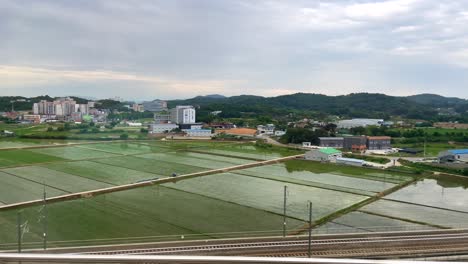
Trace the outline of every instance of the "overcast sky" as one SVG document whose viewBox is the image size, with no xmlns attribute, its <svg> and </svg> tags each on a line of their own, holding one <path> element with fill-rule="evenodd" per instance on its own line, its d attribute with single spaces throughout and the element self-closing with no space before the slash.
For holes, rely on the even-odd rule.
<svg viewBox="0 0 468 264">
<path fill-rule="evenodd" d="M 103 98 L 118 96 L 130 99 L 163 99 L 184 98 L 215 93 L 226 95 L 252 94 L 270 96 L 299 92 L 319 93 L 334 95 L 358 92 L 375 92 L 393 95 L 408 95 L 420 93 L 431 93 L 468 98 L 468 0 L 392 0 L 384 1 L 354 0 L 295 1 L 163 0 L 114 0 L 104 1 L 94 0 L 46 1 L 0 0 L 0 95 L 17 95 L 32 96 L 46 94 L 54 96 L 73 95 Z"/>
</svg>

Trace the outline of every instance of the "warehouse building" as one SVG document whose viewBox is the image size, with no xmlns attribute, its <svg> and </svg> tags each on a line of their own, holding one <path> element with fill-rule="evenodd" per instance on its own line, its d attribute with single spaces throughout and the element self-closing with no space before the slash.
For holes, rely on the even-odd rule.
<svg viewBox="0 0 468 264">
<path fill-rule="evenodd" d="M 442 152 L 439 153 L 438 158 L 440 163 L 453 162 L 468 162 L 468 149 L 452 149 L 454 150 L 449 150 Z"/>
<path fill-rule="evenodd" d="M 387 136 L 368 136 L 367 139 L 367 149 L 370 150 L 382 150 L 391 149 L 391 137 Z"/>
<path fill-rule="evenodd" d="M 367 138 L 364 136 L 351 136 L 349 137 L 344 137 L 343 148 L 347 150 L 350 150 L 354 152 L 361 152 L 366 150 L 367 148 Z"/>
<path fill-rule="evenodd" d="M 318 146 L 323 147 L 342 148 L 343 148 L 344 140 L 344 138 L 342 137 L 319 137 L 320 145 Z"/>
<path fill-rule="evenodd" d="M 355 166 L 363 166 L 365 163 L 365 161 L 360 159 L 348 158 L 344 158 L 340 157 L 342 158 L 336 158 L 336 162 L 337 164 L 341 164 Z"/>
<path fill-rule="evenodd" d="M 167 133 L 179 127 L 178 126 L 178 125 L 171 123 L 166 123 L 164 124 L 153 124 L 149 125 L 149 131 L 150 133 L 155 134 Z"/>
<path fill-rule="evenodd" d="M 342 157 L 342 153 L 338 150 L 333 148 L 322 148 L 320 149 L 314 149 L 310 151 L 306 152 L 305 157 L 306 160 L 320 161 L 325 162 L 336 162 L 337 158 L 341 158 Z"/>
<path fill-rule="evenodd" d="M 359 127 L 376 126 L 380 126 L 384 123 L 384 119 L 372 119 L 360 118 L 356 118 L 354 119 L 346 120 L 342 120 L 337 123 L 337 128 L 342 129 L 347 129 L 355 127 Z"/>
</svg>

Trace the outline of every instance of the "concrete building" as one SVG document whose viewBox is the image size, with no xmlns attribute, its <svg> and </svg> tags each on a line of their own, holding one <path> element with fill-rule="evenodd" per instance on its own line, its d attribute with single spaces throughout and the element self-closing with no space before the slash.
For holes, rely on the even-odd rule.
<svg viewBox="0 0 468 264">
<path fill-rule="evenodd" d="M 136 112 L 144 112 L 145 110 L 144 105 L 140 104 L 133 104 L 132 106 L 132 110 Z"/>
<path fill-rule="evenodd" d="M 343 149 L 358 152 L 365 151 L 367 148 L 367 138 L 364 136 L 350 136 L 348 137 L 344 137 L 343 145 Z"/>
<path fill-rule="evenodd" d="M 68 98 L 61 98 L 52 102 L 49 102 L 45 100 L 41 100 L 40 102 L 33 104 L 33 108 L 32 110 L 34 114 L 43 115 L 71 116 L 76 111 L 77 107 L 76 101 L 72 99 Z M 78 109 L 82 109 L 84 113 L 88 111 L 88 105 L 78 105 Z"/>
<path fill-rule="evenodd" d="M 336 162 L 336 159 L 342 157 L 342 153 L 338 150 L 333 148 L 322 148 L 320 149 L 314 149 L 309 151 L 305 153 L 305 159 L 308 160 L 328 162 Z"/>
<path fill-rule="evenodd" d="M 260 136 L 262 134 L 269 135 L 274 135 L 275 126 L 272 124 L 269 124 L 265 125 L 261 125 L 257 126 L 257 132 Z"/>
<path fill-rule="evenodd" d="M 232 123 L 228 122 L 222 122 L 220 123 L 213 123 L 209 124 L 210 129 L 211 128 L 218 129 L 229 129 L 237 127 Z"/>
<path fill-rule="evenodd" d="M 391 137 L 387 136 L 368 136 L 367 139 L 367 149 L 370 150 L 380 150 L 391 149 Z"/>
<path fill-rule="evenodd" d="M 276 130 L 274 133 L 275 136 L 282 136 L 286 134 L 286 131 Z"/>
<path fill-rule="evenodd" d="M 170 123 L 171 121 L 171 115 L 169 113 L 163 112 L 157 112 L 159 113 L 155 113 L 154 116 L 155 123 L 160 124 Z"/>
<path fill-rule="evenodd" d="M 24 121 L 26 121 L 37 124 L 41 123 L 41 116 L 36 114 L 33 115 L 25 114 L 22 119 Z"/>
<path fill-rule="evenodd" d="M 210 137 L 212 136 L 212 132 L 211 129 L 187 129 L 182 131 L 185 132 L 188 137 Z"/>
<path fill-rule="evenodd" d="M 377 126 L 381 126 L 384 122 L 384 119 L 371 119 L 359 118 L 355 118 L 357 119 L 344 120 L 338 121 L 337 126 L 338 129 L 347 129 L 355 127 Z"/>
<path fill-rule="evenodd" d="M 159 134 L 163 133 L 167 133 L 179 127 L 178 126 L 178 125 L 171 123 L 163 123 L 161 124 L 153 124 L 149 125 L 149 133 Z"/>
<path fill-rule="evenodd" d="M 196 121 L 196 112 L 194 107 L 192 106 L 175 106 L 177 107 L 170 110 L 171 119 L 172 123 L 181 124 L 188 124 L 195 123 Z"/>
<path fill-rule="evenodd" d="M 203 125 L 202 123 L 194 123 L 192 124 L 179 124 L 179 126 L 178 126 L 181 130 L 196 129 L 202 129 Z"/>
<path fill-rule="evenodd" d="M 143 124 L 139 122 L 126 122 L 127 125 L 131 127 L 141 127 Z"/>
<path fill-rule="evenodd" d="M 468 162 L 468 149 L 452 149 L 454 150 L 449 150 L 442 152 L 440 152 L 438 156 L 439 162 L 443 163 L 448 162 Z"/>
<path fill-rule="evenodd" d="M 167 111 L 168 110 L 166 101 L 156 99 L 156 100 L 141 103 L 146 111 L 155 112 Z"/>
<path fill-rule="evenodd" d="M 343 148 L 344 142 L 344 138 L 342 137 L 319 137 L 320 142 L 319 146 L 322 147 L 328 147 L 339 148 Z"/>
</svg>

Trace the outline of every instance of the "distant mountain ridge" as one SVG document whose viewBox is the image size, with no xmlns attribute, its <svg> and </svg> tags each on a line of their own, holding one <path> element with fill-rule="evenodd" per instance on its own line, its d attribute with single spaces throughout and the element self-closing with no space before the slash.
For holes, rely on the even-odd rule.
<svg viewBox="0 0 468 264">
<path fill-rule="evenodd" d="M 438 106 L 447 106 L 445 107 L 453 106 L 459 104 L 463 104 L 468 103 L 468 100 L 455 97 L 445 97 L 440 95 L 434 94 L 420 94 L 416 95 L 410 96 L 405 97 L 412 101 L 422 104 Z"/>
<path fill-rule="evenodd" d="M 346 118 L 366 117 L 371 118 L 383 118 L 388 119 L 392 116 L 415 119 L 423 119 L 437 121 L 455 121 L 468 122 L 468 100 L 452 97 L 448 97 L 432 94 L 422 94 L 404 97 L 391 96 L 374 93 L 355 93 L 337 96 L 329 96 L 321 94 L 303 93 L 297 93 L 272 97 L 266 97 L 251 95 L 243 95 L 227 97 L 219 94 L 214 94 L 181 100 L 169 100 L 167 105 L 171 108 L 177 105 L 194 105 L 198 107 L 197 116 L 206 116 L 213 111 L 222 111 L 220 117 L 233 118 L 243 118 L 267 116 L 272 117 L 283 117 L 290 114 L 301 116 L 315 116 L 319 118 L 324 118 L 328 115 L 334 115 Z M 12 101 L 25 98 L 26 102 L 14 103 L 15 110 L 30 110 L 33 103 L 43 99 L 50 100 L 54 99 L 46 95 L 31 98 L 19 97 L 0 97 L 0 111 L 11 111 Z M 123 109 L 122 103 L 111 100 L 99 100 L 98 103 L 104 108 Z M 450 113 L 456 113 L 450 116 L 440 117 L 439 110 L 451 108 Z M 85 98 L 72 97 L 77 101 L 86 102 Z"/>
<path fill-rule="evenodd" d="M 461 115 L 465 115 L 468 108 L 468 100 L 457 98 L 445 97 L 437 95 L 424 94 L 405 97 L 390 96 L 382 94 L 372 93 L 354 93 L 346 95 L 334 96 L 329 96 L 321 94 L 297 93 L 296 94 L 284 95 L 273 97 L 267 97 L 248 95 L 215 98 L 203 96 L 199 96 L 184 100 L 175 100 L 169 101 L 169 106 L 172 107 L 178 104 L 188 104 L 200 106 L 200 111 L 214 111 L 218 110 L 223 111 L 222 117 L 240 117 L 250 115 L 260 115 L 277 116 L 289 113 L 302 112 L 343 116 L 350 117 L 388 118 L 391 116 L 399 116 L 403 118 L 422 119 L 427 119 L 431 120 L 438 116 L 438 108 L 445 107 L 453 107 Z"/>
</svg>

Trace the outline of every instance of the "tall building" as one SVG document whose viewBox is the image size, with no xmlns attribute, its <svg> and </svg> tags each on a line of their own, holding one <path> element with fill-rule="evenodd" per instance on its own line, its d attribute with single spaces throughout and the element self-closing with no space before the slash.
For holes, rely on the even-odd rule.
<svg viewBox="0 0 468 264">
<path fill-rule="evenodd" d="M 41 100 L 40 102 L 33 104 L 33 113 L 37 115 L 48 115 L 67 116 L 71 116 L 75 112 L 80 112 L 84 114 L 87 114 L 89 110 L 88 105 L 84 104 L 76 104 L 76 101 L 69 98 L 61 98 L 52 102 L 49 102 L 45 100 Z"/>
<path fill-rule="evenodd" d="M 176 108 L 171 109 L 170 112 L 171 116 L 171 120 L 173 123 L 180 124 L 188 124 L 195 123 L 196 117 L 196 111 L 194 107 L 192 106 L 176 106 Z"/>
<path fill-rule="evenodd" d="M 144 108 L 146 111 L 155 112 L 167 111 L 168 110 L 166 101 L 156 99 L 156 100 L 151 101 L 142 103 Z"/>
<path fill-rule="evenodd" d="M 144 105 L 140 104 L 136 104 L 136 103 L 132 105 L 132 107 L 133 111 L 138 112 L 144 112 L 145 108 L 144 109 Z"/>
</svg>

